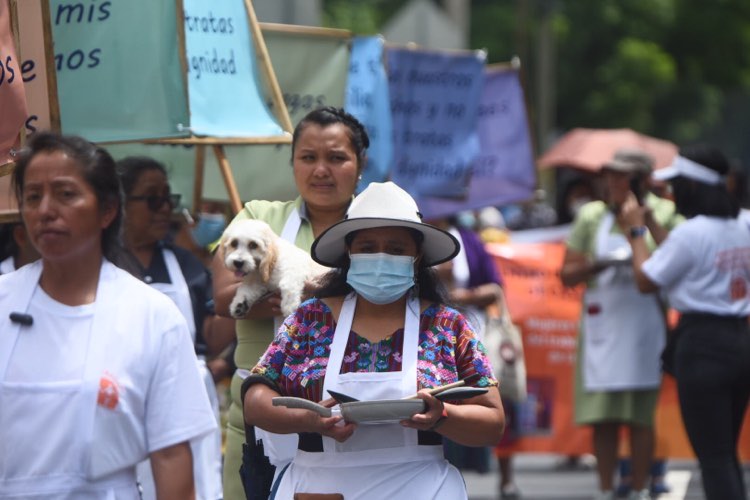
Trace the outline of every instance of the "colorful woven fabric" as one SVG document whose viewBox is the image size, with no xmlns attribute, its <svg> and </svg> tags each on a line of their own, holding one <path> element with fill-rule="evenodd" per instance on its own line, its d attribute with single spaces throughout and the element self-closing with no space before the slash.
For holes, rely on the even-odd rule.
<svg viewBox="0 0 750 500">
<path fill-rule="evenodd" d="M 311 299 L 301 305 L 297 312 L 286 320 L 276 337 L 252 372 L 266 377 L 277 385 L 282 395 L 300 397 L 314 401 L 322 400 L 323 382 L 336 325 L 331 311 L 326 304 L 317 299 Z M 483 387 L 497 385 L 484 349 L 466 318 L 454 309 L 440 305 L 432 305 L 421 313 L 418 355 L 418 389 L 437 387 L 478 375 L 475 386 Z M 363 372 L 384 372 L 401 370 L 403 338 L 403 329 L 399 329 L 390 336 L 377 343 L 373 343 L 351 331 L 340 373 Z"/>
</svg>

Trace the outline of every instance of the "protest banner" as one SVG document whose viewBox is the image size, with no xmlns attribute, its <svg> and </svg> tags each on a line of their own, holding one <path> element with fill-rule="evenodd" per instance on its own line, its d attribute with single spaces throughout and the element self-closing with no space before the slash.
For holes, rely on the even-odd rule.
<svg viewBox="0 0 750 500">
<path fill-rule="evenodd" d="M 484 74 L 483 70 L 486 57 L 485 52 L 439 52 L 407 48 L 388 47 L 386 52 L 392 120 L 393 151 L 391 179 L 408 191 L 420 202 L 422 196 L 430 196 L 463 198 L 467 195 L 470 176 L 470 167 L 479 154 L 479 138 L 477 130 L 479 104 Z"/>
<path fill-rule="evenodd" d="M 529 395 L 527 401 L 517 404 L 519 438 L 511 447 L 511 452 L 553 452 L 565 455 L 578 455 L 591 452 L 590 428 L 574 424 L 574 374 L 583 287 L 566 288 L 560 283 L 559 272 L 564 258 L 567 227 L 560 226 L 512 233 L 510 242 L 489 244 L 485 247 L 493 256 L 504 282 L 506 300 L 513 320 L 521 329 L 523 336 Z M 675 380 L 670 376 L 664 376 L 655 415 L 656 456 L 664 458 L 694 458 L 682 421 Z M 740 456 L 745 460 L 750 459 L 750 413 L 747 413 L 740 440 Z M 628 454 L 627 444 L 620 449 L 623 456 Z"/>
<path fill-rule="evenodd" d="M 174 1 L 131 0 L 127 2 L 86 3 L 75 0 L 50 0 L 50 18 L 55 50 L 54 57 L 62 133 L 81 135 L 93 142 L 130 141 L 155 138 L 184 136 L 189 123 L 187 96 L 178 35 L 178 3 Z"/>
<path fill-rule="evenodd" d="M 499 65 L 486 68 L 479 108 L 478 126 L 480 153 L 471 166 L 471 175 L 467 195 L 462 199 L 426 197 L 420 198 L 420 207 L 425 214 L 436 217 L 454 214 L 463 210 L 472 210 L 490 206 L 501 206 L 531 198 L 536 184 L 535 169 L 523 89 L 520 80 L 518 65 Z"/>
<path fill-rule="evenodd" d="M 590 452 L 591 441 L 589 429 L 574 424 L 574 375 L 582 288 L 566 289 L 560 282 L 559 273 L 565 249 L 564 242 L 544 239 L 546 235 L 540 234 L 542 239 L 537 242 L 488 244 L 487 249 L 494 257 L 504 283 L 506 300 L 514 323 L 518 325 L 522 332 L 526 365 L 528 396 L 526 401 L 517 403 L 517 431 L 520 437 L 512 446 L 514 451 L 556 452 L 567 455 L 578 455 Z"/>
<path fill-rule="evenodd" d="M 248 19 L 248 11 L 241 0 L 215 0 L 209 4 L 201 0 L 184 0 L 184 24 L 190 111 L 190 131 L 196 135 L 219 137 L 258 137 L 283 135 L 284 131 L 268 109 L 260 89 L 260 73 Z"/>
<path fill-rule="evenodd" d="M 383 182 L 389 176 L 392 153 L 392 131 L 388 82 L 383 62 L 384 39 L 378 35 L 370 37 L 355 37 L 352 44 L 346 93 L 345 109 L 357 118 L 366 128 L 370 141 L 367 156 L 367 164 L 358 188 L 362 189 L 372 182 Z"/>
<path fill-rule="evenodd" d="M 343 106 L 349 58 L 349 42 L 351 35 L 350 31 L 264 23 L 259 24 L 285 104 L 294 125 L 311 110 L 320 106 Z M 289 200 L 297 196 L 291 165 L 291 144 L 243 146 L 231 144 L 224 148 L 241 200 L 263 199 Z M 208 157 L 203 189 L 203 196 L 208 199 L 227 200 L 226 189 L 218 169 L 209 167 L 213 158 Z"/>
<path fill-rule="evenodd" d="M 348 41 L 352 37 L 349 31 L 259 23 L 263 39 L 273 65 L 272 72 L 283 92 L 281 104 L 286 106 L 295 123 L 311 110 L 319 105 L 343 106 L 346 76 L 349 59 Z M 196 168 L 201 148 L 217 145 L 200 138 L 162 140 L 157 144 L 114 144 L 107 147 L 116 159 L 135 154 L 147 154 L 166 164 L 173 190 L 183 194 L 183 205 L 197 210 L 200 198 L 224 201 L 231 200 L 217 156 L 207 149 L 201 162 L 206 166 L 203 171 Z M 227 139 L 221 148 L 229 174 L 238 194 L 237 200 L 265 199 L 288 200 L 297 196 L 291 165 L 291 147 L 287 144 L 262 144 L 240 143 Z M 198 192 L 190 201 L 189 193 L 194 193 L 197 188 Z M 268 94 L 264 94 L 267 101 L 272 99 Z M 267 85 L 262 90 L 269 93 Z M 238 202 L 237 212 L 242 205 Z"/>
<path fill-rule="evenodd" d="M 20 147 L 20 135 L 26 119 L 27 112 L 25 95 L 19 59 L 17 55 L 15 37 L 15 30 L 11 23 L 11 7 L 8 0 L 0 0 L 0 109 L 2 113 L 0 120 L 0 167 L 13 162 L 12 149 Z"/>
</svg>

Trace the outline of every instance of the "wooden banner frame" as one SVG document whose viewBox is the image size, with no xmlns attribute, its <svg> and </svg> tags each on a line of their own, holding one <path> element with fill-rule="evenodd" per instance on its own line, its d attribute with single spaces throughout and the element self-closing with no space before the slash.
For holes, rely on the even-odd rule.
<svg viewBox="0 0 750 500">
<path fill-rule="evenodd" d="M 290 144 L 292 139 L 293 126 L 268 54 L 267 48 L 251 0 L 244 0 L 250 32 L 255 48 L 256 57 L 265 83 L 270 91 L 274 114 L 279 121 L 284 133 L 280 135 L 260 137 L 235 138 L 221 137 L 205 137 L 192 135 L 184 138 L 159 139 L 140 141 L 147 144 L 176 144 L 196 146 L 195 163 L 195 180 L 193 194 L 193 207 L 199 207 L 202 200 L 202 192 L 205 167 L 205 146 L 211 145 L 229 196 L 231 208 L 235 213 L 241 211 L 242 203 L 224 147 L 228 145 L 279 144 Z M 185 88 L 189 91 L 187 80 L 188 67 L 184 23 L 184 11 L 182 1 L 176 0 L 178 5 L 178 35 Z"/>
<path fill-rule="evenodd" d="M 195 162 L 196 174 L 196 181 L 193 193 L 193 207 L 199 207 L 202 200 L 203 177 L 205 161 L 205 146 L 210 145 L 218 163 L 229 195 L 233 210 L 239 211 L 242 206 L 239 194 L 224 149 L 225 145 L 282 144 L 291 144 L 293 128 L 278 82 L 272 67 L 265 42 L 251 0 L 243 0 L 258 63 L 273 104 L 274 115 L 279 120 L 283 133 L 279 135 L 263 137 L 201 137 L 192 135 L 184 138 L 158 138 L 142 140 L 102 141 L 99 145 L 144 143 L 145 144 L 179 144 L 196 146 Z M 17 4 L 21 1 L 39 1 L 42 9 L 42 28 L 44 40 L 45 63 L 50 114 L 51 130 L 61 132 L 61 121 L 58 95 L 51 18 L 48 0 L 9 0 L 12 19 L 17 20 Z M 187 77 L 188 66 L 185 36 L 184 9 L 183 0 L 175 0 L 177 17 L 177 32 L 183 81 L 187 92 L 189 92 Z M 0 167 L 0 176 L 10 174 L 13 170 L 13 163 Z M 19 34 L 17 22 L 11 21 L 19 50 L 23 51 L 18 40 Z M 22 136 L 22 144 L 26 137 Z"/>
<path fill-rule="evenodd" d="M 171 144 L 196 145 L 195 166 L 195 178 L 193 194 L 193 207 L 198 207 L 202 199 L 202 189 L 205 170 L 206 146 L 211 146 L 226 188 L 232 210 L 236 213 L 242 209 L 243 205 L 224 146 L 231 145 L 258 145 L 291 144 L 293 126 L 283 96 L 282 92 L 271 63 L 263 32 L 271 32 L 349 39 L 353 36 L 350 30 L 258 22 L 251 0 L 244 0 L 248 14 L 249 25 L 256 48 L 256 55 L 273 102 L 273 108 L 287 135 L 251 138 L 195 137 L 148 140 L 142 142 L 150 144 Z M 180 41 L 184 45 L 184 30 Z M 185 66 L 187 74 L 187 61 L 183 61 Z M 186 54 L 184 48 L 181 53 Z"/>
</svg>

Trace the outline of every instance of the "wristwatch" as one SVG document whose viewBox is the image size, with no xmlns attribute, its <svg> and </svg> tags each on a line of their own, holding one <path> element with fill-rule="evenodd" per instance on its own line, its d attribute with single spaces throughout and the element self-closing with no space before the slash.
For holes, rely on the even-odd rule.
<svg viewBox="0 0 750 500">
<path fill-rule="evenodd" d="M 629 236 L 634 239 L 636 238 L 643 237 L 647 232 L 647 227 L 645 226 L 632 226 L 629 230 Z"/>
</svg>

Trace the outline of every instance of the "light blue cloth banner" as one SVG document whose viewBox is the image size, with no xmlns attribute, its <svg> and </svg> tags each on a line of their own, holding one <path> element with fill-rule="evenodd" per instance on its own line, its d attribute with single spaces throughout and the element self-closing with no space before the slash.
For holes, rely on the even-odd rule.
<svg viewBox="0 0 750 500">
<path fill-rule="evenodd" d="M 362 122 L 366 129 L 370 140 L 367 165 L 362 175 L 362 179 L 358 185 L 362 189 L 372 182 L 383 182 L 388 177 L 392 155 L 392 132 L 388 85 L 387 77 L 382 62 L 384 39 L 378 35 L 371 37 L 357 37 L 353 39 L 346 93 L 345 109 Z"/>
<path fill-rule="evenodd" d="M 449 215 L 465 210 L 508 204 L 532 198 L 536 183 L 536 176 L 523 90 L 517 70 L 509 68 L 498 70 L 486 70 L 479 112 L 479 132 L 481 153 L 473 165 L 468 197 L 462 200 L 453 200 L 434 198 L 421 198 L 418 205 L 425 215 L 436 216 Z"/>
<path fill-rule="evenodd" d="M 191 131 L 195 134 L 216 137 L 267 137 L 280 135 L 284 132 L 266 105 L 258 84 L 258 68 L 253 42 L 249 29 L 247 12 L 243 0 L 184 0 L 185 27 Z"/>
<path fill-rule="evenodd" d="M 461 198 L 467 194 L 471 164 L 479 154 L 479 142 L 477 130 L 478 105 L 481 93 L 485 56 L 483 52 L 460 54 L 453 54 L 395 48 L 387 50 L 387 55 L 394 148 L 391 179 L 418 198 L 422 195 Z"/>
</svg>

